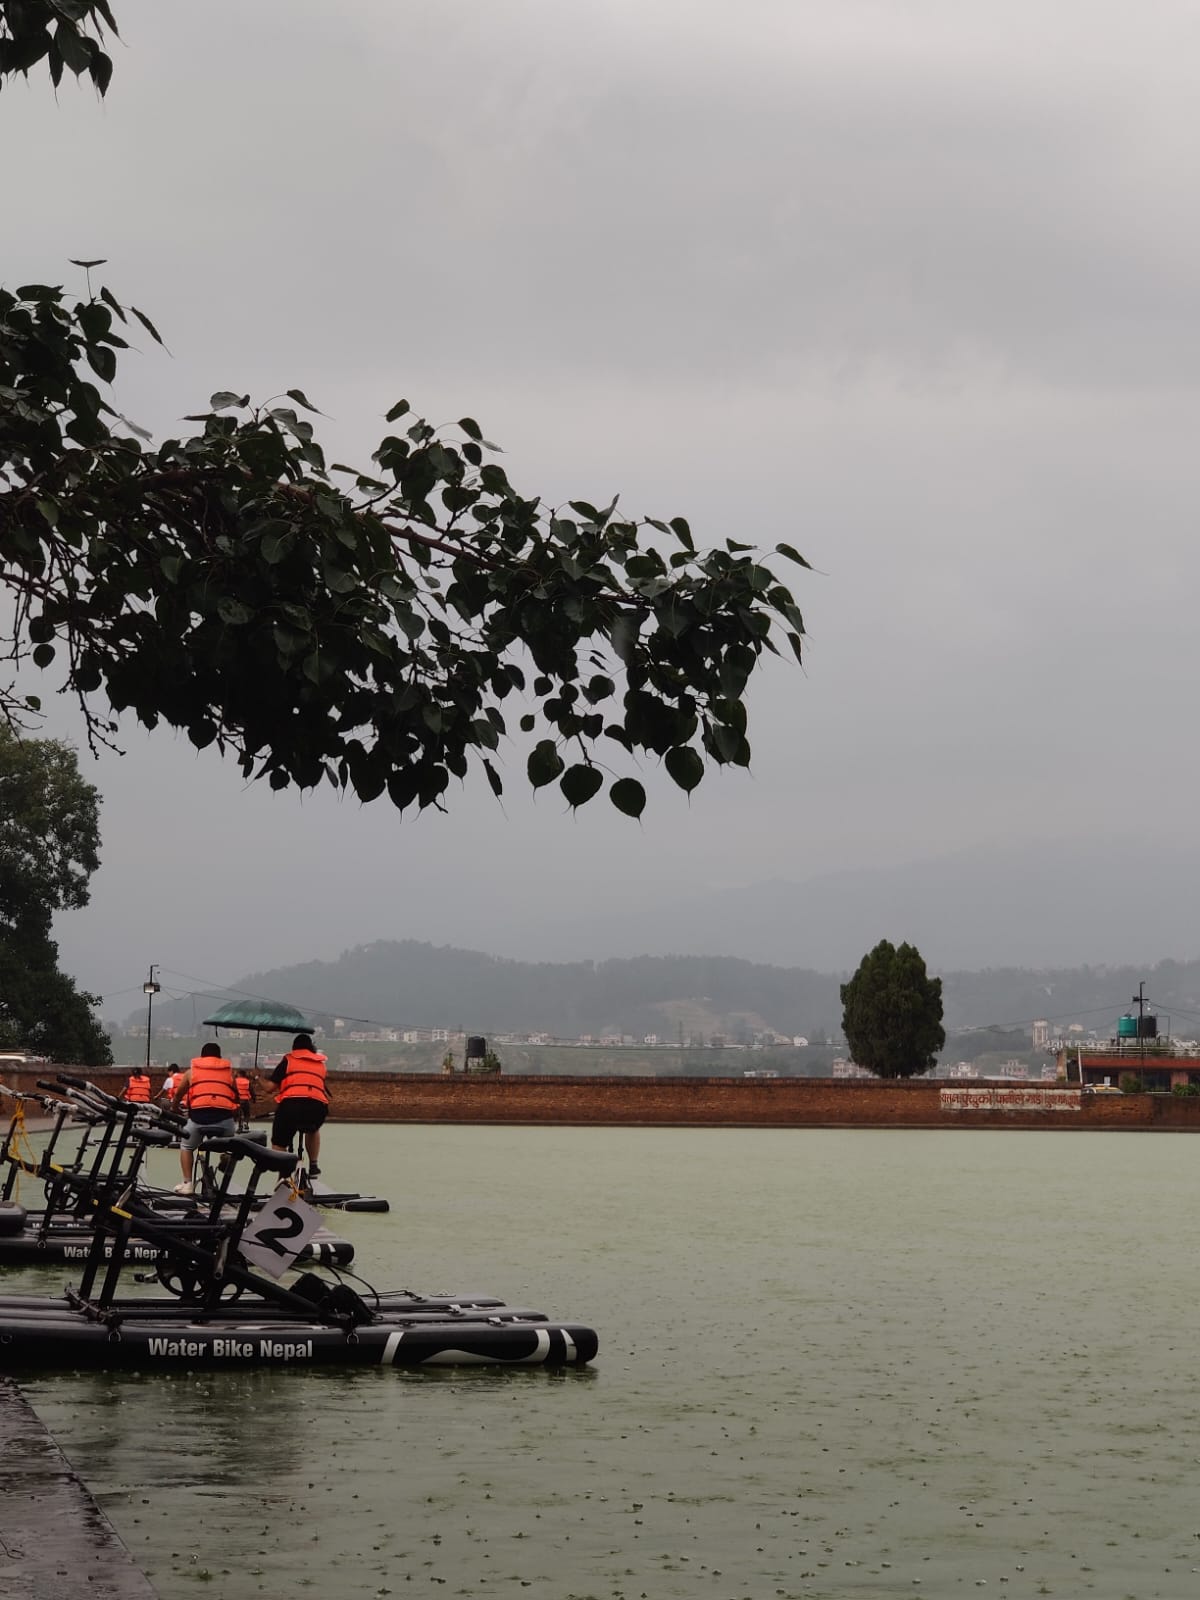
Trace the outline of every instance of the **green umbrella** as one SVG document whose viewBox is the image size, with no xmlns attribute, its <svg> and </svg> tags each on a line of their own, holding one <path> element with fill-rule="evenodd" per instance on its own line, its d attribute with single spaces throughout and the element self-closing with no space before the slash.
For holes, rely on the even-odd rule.
<svg viewBox="0 0 1200 1600">
<path fill-rule="evenodd" d="M 261 1032 L 272 1032 L 289 1034 L 312 1033 L 312 1024 L 305 1020 L 300 1012 L 290 1005 L 260 999 L 248 999 L 228 1003 L 203 1022 L 202 1026 L 255 1030 L 255 1052 L 254 1067 L 257 1068 Z"/>
</svg>

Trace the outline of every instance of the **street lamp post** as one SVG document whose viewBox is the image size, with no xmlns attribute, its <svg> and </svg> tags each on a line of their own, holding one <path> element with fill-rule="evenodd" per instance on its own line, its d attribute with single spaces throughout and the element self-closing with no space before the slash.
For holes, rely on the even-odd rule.
<svg viewBox="0 0 1200 1600">
<path fill-rule="evenodd" d="M 146 1072 L 149 1073 L 151 1057 L 152 1011 L 154 995 L 160 992 L 161 985 L 155 980 L 154 974 L 159 964 L 151 964 L 147 980 L 143 985 L 143 992 L 147 995 L 148 1005 L 146 1055 Z"/>
</svg>

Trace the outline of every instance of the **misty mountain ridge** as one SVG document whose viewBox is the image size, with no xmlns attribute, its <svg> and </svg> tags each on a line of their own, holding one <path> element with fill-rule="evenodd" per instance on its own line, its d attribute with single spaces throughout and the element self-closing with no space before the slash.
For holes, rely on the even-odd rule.
<svg viewBox="0 0 1200 1600">
<path fill-rule="evenodd" d="M 623 1034 L 674 1041 L 677 1032 L 721 1032 L 730 1038 L 768 1028 L 786 1036 L 836 1035 L 841 1027 L 840 975 L 760 964 L 724 957 L 639 957 L 601 962 L 530 963 L 415 941 L 380 941 L 350 949 L 333 962 L 312 962 L 246 975 L 223 994 L 190 996 L 156 1006 L 155 1022 L 191 1036 L 204 1016 L 231 995 L 252 994 L 295 1005 L 316 1024 L 330 1030 L 336 1017 L 366 1030 L 381 1027 L 422 1030 L 435 1028 L 484 1033 L 543 1033 L 562 1038 Z M 1200 1034 L 1200 962 L 1163 961 L 1149 968 L 1128 966 L 942 972 L 947 1031 L 990 1027 L 1026 1030 L 1039 1017 L 1065 1027 L 1074 1021 L 1107 1037 L 1142 981 L 1153 1009 L 1170 1016 L 1175 1035 Z"/>
<path fill-rule="evenodd" d="M 894 867 L 830 871 L 797 883 L 779 880 L 676 897 L 663 893 L 619 914 L 588 907 L 555 919 L 520 906 L 494 907 L 481 895 L 470 910 L 473 939 L 509 953 L 493 955 L 451 939 L 385 939 L 354 946 L 335 958 L 248 972 L 222 993 L 159 1004 L 155 1017 L 187 1034 L 228 994 L 250 993 L 290 1002 L 320 1019 L 344 1018 L 389 1027 L 547 1033 L 560 1037 L 610 1033 L 670 1036 L 691 1025 L 728 1034 L 768 1027 L 786 1035 L 835 1034 L 841 1025 L 840 984 L 880 938 L 914 942 L 944 983 L 947 1028 L 1027 1025 L 1036 1018 L 1082 1022 L 1106 1033 L 1144 979 L 1152 1002 L 1172 1015 L 1175 1033 L 1200 1033 L 1200 961 L 1161 960 L 1168 950 L 1191 956 L 1200 944 L 1193 909 L 1200 900 L 1200 856 L 1124 839 L 973 850 Z M 441 931 L 443 921 L 430 906 L 422 919 Z"/>
</svg>

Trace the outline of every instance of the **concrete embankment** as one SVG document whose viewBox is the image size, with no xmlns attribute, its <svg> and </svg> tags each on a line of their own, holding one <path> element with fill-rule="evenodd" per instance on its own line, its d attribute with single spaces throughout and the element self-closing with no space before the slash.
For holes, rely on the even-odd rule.
<svg viewBox="0 0 1200 1600">
<path fill-rule="evenodd" d="M 155 1600 L 157 1594 L 15 1384 L 0 1377 L 0 1594 L 7 1600 L 78 1600 L 82 1594 L 100 1600 Z"/>
<path fill-rule="evenodd" d="M 896 1081 L 725 1077 L 617 1077 L 340 1072 L 332 1077 L 331 1120 L 395 1123 L 718 1127 L 1009 1128 L 1200 1132 L 1200 1099 L 1166 1094 L 1090 1094 L 1050 1084 L 987 1084 L 973 1080 Z M 117 1094 L 126 1080 L 124 1071 L 71 1069 Z M 45 1067 L 7 1076 L 15 1088 L 32 1088 L 37 1077 L 51 1077 L 55 1069 Z M 260 1085 L 259 1110 L 270 1110 L 270 1085 Z"/>
</svg>

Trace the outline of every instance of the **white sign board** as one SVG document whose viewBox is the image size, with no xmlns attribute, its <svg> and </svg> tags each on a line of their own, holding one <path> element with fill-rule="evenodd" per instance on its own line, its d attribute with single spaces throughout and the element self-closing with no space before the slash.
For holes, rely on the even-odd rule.
<svg viewBox="0 0 1200 1600">
<path fill-rule="evenodd" d="M 246 1260 L 277 1279 L 294 1264 L 296 1258 L 322 1226 L 321 1213 L 298 1198 L 293 1198 L 291 1186 L 284 1182 L 245 1228 L 239 1250 Z"/>
<path fill-rule="evenodd" d="M 1077 1112 L 1081 1109 L 1081 1096 L 1079 1088 L 1050 1088 L 993 1086 L 965 1087 L 942 1087 L 939 1096 L 941 1109 L 947 1111 L 994 1111 Z"/>
</svg>

